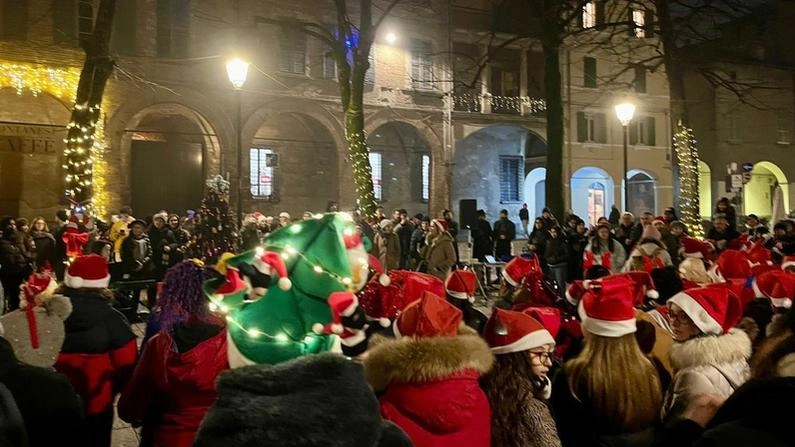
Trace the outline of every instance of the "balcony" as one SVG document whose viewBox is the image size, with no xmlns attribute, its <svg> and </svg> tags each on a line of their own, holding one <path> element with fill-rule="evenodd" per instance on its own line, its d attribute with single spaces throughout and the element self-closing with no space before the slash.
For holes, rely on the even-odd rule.
<svg viewBox="0 0 795 447">
<path fill-rule="evenodd" d="M 545 100 L 539 98 L 512 96 L 499 96 L 488 94 L 465 93 L 458 93 L 453 96 L 453 108 L 456 112 L 505 114 L 514 115 L 538 115 L 543 114 L 546 110 Z"/>
</svg>

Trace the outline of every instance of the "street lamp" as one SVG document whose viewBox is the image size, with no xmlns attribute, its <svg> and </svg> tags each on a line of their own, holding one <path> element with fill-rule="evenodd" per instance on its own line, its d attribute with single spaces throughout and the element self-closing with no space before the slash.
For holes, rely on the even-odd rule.
<svg viewBox="0 0 795 447">
<path fill-rule="evenodd" d="M 624 186 L 623 190 L 624 196 L 624 212 L 629 211 L 628 198 L 628 127 L 633 118 L 636 107 L 633 103 L 625 102 L 615 106 L 616 115 L 623 128 L 623 150 Z"/>
<path fill-rule="evenodd" d="M 395 43 L 397 39 L 397 35 L 392 31 L 390 31 L 385 35 L 385 39 L 387 43 L 391 45 Z"/>
<path fill-rule="evenodd" d="M 242 197 L 244 189 L 242 183 L 243 158 L 242 135 L 241 112 L 241 90 L 246 80 L 248 71 L 249 63 L 239 58 L 234 58 L 226 62 L 226 67 L 228 78 L 236 93 L 236 110 L 237 144 L 237 196 L 236 203 L 237 213 L 238 233 L 242 228 Z"/>
</svg>

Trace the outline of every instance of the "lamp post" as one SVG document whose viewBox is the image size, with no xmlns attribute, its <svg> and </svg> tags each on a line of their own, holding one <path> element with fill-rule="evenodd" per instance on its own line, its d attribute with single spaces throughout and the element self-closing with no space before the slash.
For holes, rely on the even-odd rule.
<svg viewBox="0 0 795 447">
<path fill-rule="evenodd" d="M 244 189 L 242 183 L 243 156 L 242 137 L 241 110 L 241 90 L 246 80 L 248 71 L 249 63 L 238 58 L 227 61 L 226 67 L 228 78 L 235 91 L 236 99 L 236 117 L 237 139 L 236 145 L 237 155 L 237 196 L 236 200 L 238 231 L 242 230 L 242 197 Z"/>
<path fill-rule="evenodd" d="M 628 127 L 633 118 L 636 106 L 633 103 L 625 102 L 615 106 L 616 115 L 623 128 L 623 162 L 624 176 L 623 174 L 624 184 L 623 190 L 624 198 L 624 212 L 629 211 L 628 198 Z"/>
</svg>

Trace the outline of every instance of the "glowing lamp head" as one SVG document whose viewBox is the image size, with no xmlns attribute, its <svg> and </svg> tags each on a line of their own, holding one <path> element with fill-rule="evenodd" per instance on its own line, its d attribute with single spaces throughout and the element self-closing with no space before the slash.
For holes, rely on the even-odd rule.
<svg viewBox="0 0 795 447">
<path fill-rule="evenodd" d="M 241 89 L 247 78 L 249 63 L 237 58 L 229 60 L 226 64 L 226 68 L 229 81 L 230 81 L 235 89 Z"/>
<path fill-rule="evenodd" d="M 397 39 L 397 35 L 394 32 L 390 31 L 386 33 L 385 37 L 385 41 L 389 44 L 391 45 L 395 43 Z"/>
<path fill-rule="evenodd" d="M 615 106 L 616 115 L 622 126 L 628 126 L 633 118 L 635 112 L 636 106 L 631 103 L 625 102 Z"/>
</svg>

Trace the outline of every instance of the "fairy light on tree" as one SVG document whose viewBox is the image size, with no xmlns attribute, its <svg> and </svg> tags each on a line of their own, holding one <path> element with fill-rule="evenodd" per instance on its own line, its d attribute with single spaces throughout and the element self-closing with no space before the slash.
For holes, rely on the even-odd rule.
<svg viewBox="0 0 795 447">
<path fill-rule="evenodd" d="M 679 190 L 681 219 L 691 236 L 703 238 L 704 234 L 701 222 L 699 198 L 699 192 L 698 151 L 696 141 L 692 129 L 679 122 L 673 140 L 676 159 L 679 169 L 680 191 Z"/>
</svg>

